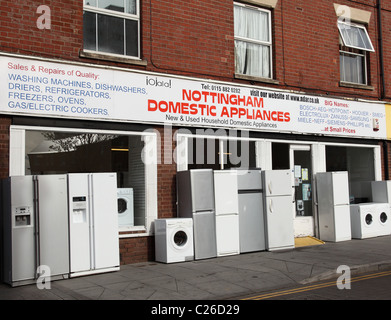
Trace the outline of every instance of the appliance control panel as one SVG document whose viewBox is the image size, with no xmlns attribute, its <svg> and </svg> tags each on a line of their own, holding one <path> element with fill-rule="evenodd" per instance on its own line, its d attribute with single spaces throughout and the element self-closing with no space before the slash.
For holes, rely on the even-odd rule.
<svg viewBox="0 0 391 320">
<path fill-rule="evenodd" d="M 75 196 L 77 197 L 72 197 L 72 217 L 73 223 L 82 223 L 86 222 L 87 201 L 87 196 Z"/>
<path fill-rule="evenodd" d="M 14 207 L 14 226 L 17 227 L 31 226 L 32 222 L 32 216 L 33 208 L 30 206 L 20 206 L 18 207 Z"/>
</svg>

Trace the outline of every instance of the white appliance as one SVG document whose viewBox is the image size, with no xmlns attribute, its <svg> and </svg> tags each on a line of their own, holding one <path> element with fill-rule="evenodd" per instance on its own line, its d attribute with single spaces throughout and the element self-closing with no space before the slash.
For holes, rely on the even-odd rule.
<svg viewBox="0 0 391 320">
<path fill-rule="evenodd" d="M 260 169 L 242 169 L 237 173 L 238 185 L 239 219 L 239 227 L 240 253 L 259 251 L 266 249 L 265 229 L 263 200 L 262 178 Z"/>
<path fill-rule="evenodd" d="M 375 237 L 379 236 L 379 228 L 378 224 L 376 220 L 378 215 L 378 203 L 362 203 L 360 204 L 351 204 L 350 208 L 351 226 L 352 238 L 361 239 Z"/>
<path fill-rule="evenodd" d="M 196 260 L 217 257 L 216 237 L 215 216 L 214 187 L 214 178 L 212 169 L 194 169 L 190 170 L 177 172 L 177 203 L 178 217 L 185 218 L 193 218 L 194 252 L 194 256 Z"/>
<path fill-rule="evenodd" d="M 391 216 L 389 203 L 377 203 L 377 211 L 376 220 L 378 231 L 378 236 L 380 236 L 391 235 L 391 223 L 390 218 Z"/>
<path fill-rule="evenodd" d="M 190 218 L 170 218 L 166 219 L 155 219 L 155 260 L 164 263 L 171 263 L 189 261 L 194 259 L 193 225 L 193 220 Z"/>
<path fill-rule="evenodd" d="M 120 263 L 119 258 L 118 222 L 117 195 L 117 186 L 116 173 L 76 173 L 68 175 L 69 217 L 70 249 L 70 277 L 89 274 L 119 270 Z"/>
<path fill-rule="evenodd" d="M 117 191 L 118 213 L 118 222 L 119 226 L 133 226 L 134 224 L 134 207 L 133 188 L 118 188 Z"/>
<path fill-rule="evenodd" d="M 66 175 L 43 175 L 39 176 L 14 176 L 2 181 L 2 199 L 3 255 L 3 281 L 13 286 L 35 283 L 36 279 L 50 276 L 52 280 L 65 278 L 69 277 L 68 214 L 67 181 Z M 38 274 L 38 266 L 46 266 L 50 268 L 50 274 Z"/>
<path fill-rule="evenodd" d="M 294 248 L 294 226 L 293 221 L 294 215 L 292 203 L 293 198 L 292 191 L 292 183 L 291 170 L 268 170 L 262 171 L 262 175 L 264 190 L 263 189 L 265 211 L 264 211 L 266 230 L 266 249 L 270 251 L 285 249 L 290 249 Z"/>
<path fill-rule="evenodd" d="M 374 202 L 381 203 L 387 203 L 391 209 L 391 179 L 386 181 L 372 181 L 371 187 L 372 191 L 372 198 Z M 391 235 L 391 216 L 389 211 L 385 210 L 380 212 L 379 218 L 378 222 L 380 223 L 380 236 L 387 235 Z"/>
<path fill-rule="evenodd" d="M 335 242 L 351 240 L 351 226 L 349 200 L 349 191 L 348 174 L 345 170 L 338 172 L 325 172 L 316 174 L 316 181 L 317 191 L 319 236 L 321 240 Z"/>
<path fill-rule="evenodd" d="M 214 170 L 214 184 L 215 204 L 216 226 L 216 236 L 217 256 L 222 256 L 238 254 L 240 253 L 239 238 L 239 218 L 237 174 L 236 170 Z"/>
</svg>

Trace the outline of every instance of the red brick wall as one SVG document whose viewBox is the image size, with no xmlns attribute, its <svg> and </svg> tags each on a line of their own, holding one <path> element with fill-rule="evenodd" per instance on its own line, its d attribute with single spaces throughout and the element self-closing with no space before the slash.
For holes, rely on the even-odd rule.
<svg viewBox="0 0 391 320">
<path fill-rule="evenodd" d="M 119 65 L 125 67 L 143 69 L 165 73 L 190 75 L 197 77 L 236 81 L 234 77 L 233 3 L 231 0 L 201 0 L 181 1 L 177 0 L 141 1 L 141 58 L 147 61 L 146 67 L 83 58 L 79 58 L 79 52 L 83 47 L 83 14 L 82 1 L 72 0 L 64 2 L 51 0 L 44 3 L 51 8 L 51 30 L 41 30 L 37 28 L 36 23 L 38 16 L 36 9 L 43 1 L 33 0 L 14 0 L 1 8 L 0 23 L 0 50 L 38 56 L 105 64 Z M 312 1 L 297 0 L 295 1 L 279 1 L 273 12 L 273 24 L 274 72 L 279 87 L 333 95 L 352 95 L 372 99 L 379 98 L 379 56 L 377 32 L 377 12 L 375 0 L 356 2 L 342 0 L 337 3 L 372 12 L 368 30 L 376 51 L 370 54 L 370 85 L 374 87 L 374 91 L 339 87 L 339 50 L 337 18 L 333 5 L 335 1 L 316 0 Z M 390 76 L 391 54 L 389 49 L 391 42 L 391 4 L 383 0 L 383 28 L 386 76 L 389 84 Z M 274 85 L 253 82 L 263 86 Z"/>
</svg>

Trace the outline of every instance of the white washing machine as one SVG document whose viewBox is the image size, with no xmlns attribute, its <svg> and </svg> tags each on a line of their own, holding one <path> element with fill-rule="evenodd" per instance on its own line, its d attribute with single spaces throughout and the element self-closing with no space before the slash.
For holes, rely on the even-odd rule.
<svg viewBox="0 0 391 320">
<path fill-rule="evenodd" d="M 169 263 L 189 261 L 194 260 L 193 222 L 192 218 L 170 218 L 166 219 L 155 219 L 155 260 L 160 262 Z"/>
<path fill-rule="evenodd" d="M 118 213 L 118 225 L 121 226 L 133 226 L 134 224 L 134 207 L 133 188 L 117 188 Z"/>
<path fill-rule="evenodd" d="M 354 204 L 350 205 L 351 229 L 352 234 L 352 238 L 361 239 L 373 237 L 378 237 L 379 233 L 378 213 L 379 209 L 378 203 L 362 203 L 360 204 Z"/>
<path fill-rule="evenodd" d="M 378 211 L 377 219 L 379 234 L 379 236 L 391 235 L 391 220 L 390 207 L 389 203 L 380 203 L 376 205 L 378 206 L 377 213 Z"/>
</svg>

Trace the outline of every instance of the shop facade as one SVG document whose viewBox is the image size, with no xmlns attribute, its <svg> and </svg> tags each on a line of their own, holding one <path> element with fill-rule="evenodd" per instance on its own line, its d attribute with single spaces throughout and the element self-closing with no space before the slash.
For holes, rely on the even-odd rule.
<svg viewBox="0 0 391 320">
<path fill-rule="evenodd" d="M 4 17 L 4 32 L 0 34 L 0 83 L 1 177 L 76 172 L 117 172 L 118 189 L 132 190 L 133 218 L 123 218 L 119 228 L 121 264 L 154 260 L 154 219 L 176 217 L 176 172 L 200 167 L 221 170 L 251 168 L 292 170 L 292 204 L 294 215 L 295 236 L 318 236 L 316 173 L 328 171 L 348 171 L 351 202 L 370 201 L 369 181 L 390 179 L 391 110 L 389 92 L 388 35 L 383 33 L 384 51 L 380 45 L 379 24 L 387 22 L 391 8 L 385 3 L 378 7 L 376 0 L 365 3 L 315 1 L 307 4 L 272 0 L 222 1 L 186 3 L 172 1 L 170 6 L 160 1 L 74 1 L 65 7 L 53 2 L 46 7 L 51 10 L 51 26 L 40 13 L 22 22 L 22 10 L 35 12 L 40 3 L 30 0 L 27 10 L 11 3 Z M 248 21 L 262 27 L 262 32 L 245 34 Z M 348 37 L 354 33 L 360 34 L 365 43 L 359 45 Z M 104 30 L 109 24 L 118 36 L 112 38 Z M 38 21 L 48 29 L 38 28 Z M 192 11 L 191 17 L 182 13 Z M 384 21 L 379 22 L 379 11 Z"/>
</svg>

